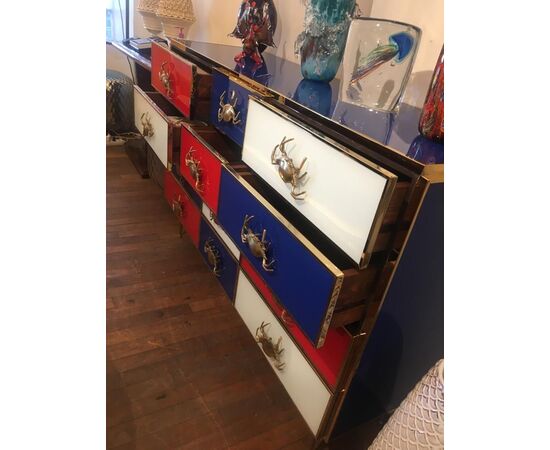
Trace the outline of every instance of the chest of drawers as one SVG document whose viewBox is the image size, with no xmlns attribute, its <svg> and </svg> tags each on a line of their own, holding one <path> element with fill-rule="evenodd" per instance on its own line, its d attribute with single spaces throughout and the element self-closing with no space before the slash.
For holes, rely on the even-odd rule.
<svg viewBox="0 0 550 450">
<path fill-rule="evenodd" d="M 261 84 L 252 72 L 241 73 L 232 60 L 237 48 L 188 41 L 174 49 L 153 45 L 151 77 L 154 88 L 187 118 L 200 118 L 209 97 L 207 125 L 181 123 L 167 148 L 149 139 L 153 151 L 166 166 L 164 194 L 186 233 L 194 243 L 240 315 L 319 444 L 363 421 L 373 420 L 396 407 L 427 369 L 442 356 L 442 248 L 443 164 L 424 164 L 403 148 L 391 147 L 418 117 L 392 117 L 381 121 L 385 143 L 374 140 L 364 131 L 375 125 L 350 127 L 357 120 L 357 106 L 331 100 L 333 86 L 326 83 L 318 93 L 307 91 L 316 97 L 329 95 L 322 103 L 333 107 L 315 112 L 293 91 L 303 89 L 298 66 L 265 53 Z M 163 129 L 168 116 L 140 99 L 144 94 L 136 89 L 138 106 L 156 121 L 152 128 Z M 399 124 L 394 133 L 386 128 L 387 123 Z"/>
</svg>

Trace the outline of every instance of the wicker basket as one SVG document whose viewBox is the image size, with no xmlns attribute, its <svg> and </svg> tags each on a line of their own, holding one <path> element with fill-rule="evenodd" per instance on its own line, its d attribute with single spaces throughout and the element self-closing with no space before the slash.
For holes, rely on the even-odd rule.
<svg viewBox="0 0 550 450">
<path fill-rule="evenodd" d="M 368 450 L 444 450 L 444 389 L 443 360 L 439 360 L 418 383 L 395 411 Z"/>
<path fill-rule="evenodd" d="M 142 15 L 144 27 L 146 30 L 155 35 L 160 33 L 162 30 L 162 26 L 160 18 L 156 15 L 159 4 L 159 0 L 139 0 L 137 7 L 137 11 Z"/>
<path fill-rule="evenodd" d="M 169 38 L 172 37 L 183 37 L 183 29 L 195 21 L 195 17 L 193 7 L 191 0 L 160 0 L 159 3 L 156 14 L 160 18 L 165 36 Z"/>
</svg>

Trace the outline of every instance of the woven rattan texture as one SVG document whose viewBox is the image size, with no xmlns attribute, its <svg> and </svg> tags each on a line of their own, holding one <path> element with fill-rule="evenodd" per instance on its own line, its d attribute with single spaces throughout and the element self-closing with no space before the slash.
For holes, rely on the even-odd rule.
<svg viewBox="0 0 550 450">
<path fill-rule="evenodd" d="M 159 4 L 159 0 L 139 0 L 137 7 L 137 10 L 141 12 L 147 12 L 155 14 L 157 10 Z"/>
<path fill-rule="evenodd" d="M 194 22 L 195 20 L 194 12 L 193 7 L 191 0 L 160 0 L 159 3 L 158 8 L 156 12 L 158 17 L 164 17 L 181 20 L 182 21 Z"/>
</svg>

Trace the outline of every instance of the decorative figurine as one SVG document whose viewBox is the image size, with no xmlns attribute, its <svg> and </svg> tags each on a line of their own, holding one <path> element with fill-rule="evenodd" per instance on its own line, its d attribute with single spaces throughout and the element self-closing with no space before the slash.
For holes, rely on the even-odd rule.
<svg viewBox="0 0 550 450">
<path fill-rule="evenodd" d="M 234 57 L 236 63 L 243 64 L 246 57 L 252 58 L 258 68 L 262 63 L 261 52 L 263 52 L 267 46 L 275 46 L 273 39 L 277 23 L 277 13 L 272 0 L 243 0 L 239 11 L 237 23 L 233 31 L 230 36 L 242 39 L 243 51 Z"/>
</svg>

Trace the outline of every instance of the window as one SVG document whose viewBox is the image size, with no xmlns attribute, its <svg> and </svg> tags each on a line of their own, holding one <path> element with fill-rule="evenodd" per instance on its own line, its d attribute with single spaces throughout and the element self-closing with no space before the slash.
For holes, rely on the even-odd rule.
<svg viewBox="0 0 550 450">
<path fill-rule="evenodd" d="M 129 28 L 129 22 L 130 0 L 106 0 L 106 41 L 118 41 L 122 40 L 126 37 L 130 37 Z"/>
</svg>

